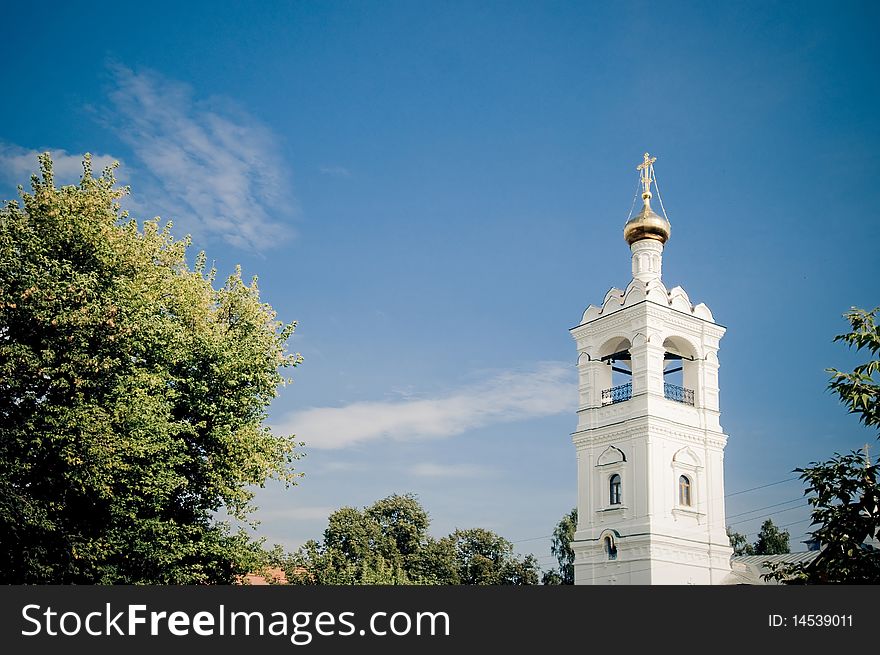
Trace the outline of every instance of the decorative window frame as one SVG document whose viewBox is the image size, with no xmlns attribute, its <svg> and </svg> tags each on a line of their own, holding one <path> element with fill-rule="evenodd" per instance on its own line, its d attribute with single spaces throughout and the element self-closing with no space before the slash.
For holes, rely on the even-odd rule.
<svg viewBox="0 0 880 655">
<path fill-rule="evenodd" d="M 673 491 L 672 515 L 677 516 L 687 516 L 694 517 L 699 521 L 705 516 L 703 496 L 702 492 L 704 467 L 699 458 L 690 447 L 684 447 L 675 453 L 671 462 Z M 690 483 L 690 505 L 682 505 L 681 500 L 679 483 L 681 475 L 687 477 Z"/>
<path fill-rule="evenodd" d="M 598 501 L 594 510 L 600 512 L 618 512 L 627 510 L 627 503 L 629 496 L 628 482 L 629 464 L 623 451 L 615 446 L 608 446 L 597 459 L 595 467 L 596 473 L 596 487 L 594 487 L 594 496 Z M 620 475 L 620 503 L 614 504 L 610 503 L 610 485 L 613 475 Z"/>
</svg>

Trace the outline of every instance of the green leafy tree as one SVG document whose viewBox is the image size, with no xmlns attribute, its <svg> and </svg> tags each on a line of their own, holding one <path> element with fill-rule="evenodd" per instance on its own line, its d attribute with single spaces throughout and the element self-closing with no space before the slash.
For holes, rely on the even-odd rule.
<svg viewBox="0 0 880 655">
<path fill-rule="evenodd" d="M 246 285 L 238 269 L 218 288 L 214 289 L 215 270 L 205 270 L 206 255 L 199 253 L 192 268 L 186 260 L 189 239 L 177 240 L 155 219 L 140 226 L 120 210 L 119 200 L 128 190 L 117 187 L 111 167 L 95 178 L 87 155 L 80 184 L 56 188 L 49 154 L 40 157 L 41 175 L 32 177 L 32 191 L 0 209 L 0 580 L 4 583 L 232 583 L 259 560 L 260 549 L 244 526 L 235 530 L 214 518 L 221 510 L 246 524 L 253 488 L 272 476 L 294 484 L 295 442 L 262 426 L 267 407 L 284 379 L 279 370 L 299 364 L 300 357 L 285 350 L 295 325 L 278 323 L 271 307 L 260 301 L 256 280 Z"/>
<path fill-rule="evenodd" d="M 780 530 L 769 517 L 763 523 L 753 549 L 755 555 L 774 555 L 790 553 L 790 533 L 786 530 Z"/>
<path fill-rule="evenodd" d="M 249 571 L 249 573 L 262 576 L 265 581 L 270 584 L 284 584 L 287 580 L 277 573 L 280 571 L 287 575 L 287 571 L 292 568 L 292 560 L 293 556 L 288 552 L 279 544 L 275 544 L 271 549 L 262 551 L 259 555 L 256 562 Z M 246 578 L 239 582 L 246 583 Z"/>
<path fill-rule="evenodd" d="M 389 585 L 414 584 L 397 561 L 390 561 L 378 552 L 367 552 L 357 559 L 352 559 L 335 548 L 330 548 L 314 540 L 310 540 L 293 555 L 283 568 L 291 584 L 324 585 Z"/>
<path fill-rule="evenodd" d="M 746 536 L 740 533 L 733 531 L 729 525 L 727 528 L 727 535 L 730 541 L 730 545 L 733 549 L 735 556 L 750 555 L 755 555 L 755 549 L 753 545 L 749 543 Z"/>
<path fill-rule="evenodd" d="M 353 563 L 361 561 L 374 553 L 389 553 L 391 545 L 386 543 L 380 526 L 374 521 L 356 508 L 344 507 L 331 514 L 328 520 L 329 524 L 324 533 L 324 544 L 326 548 L 334 550 Z"/>
<path fill-rule="evenodd" d="M 562 577 L 556 569 L 554 568 L 543 572 L 541 579 L 541 585 L 562 585 L 563 581 Z"/>
<path fill-rule="evenodd" d="M 878 466 L 869 459 L 867 446 L 864 453 L 836 454 L 828 461 L 811 463 L 808 467 L 795 470 L 806 484 L 805 493 L 812 508 L 813 537 L 820 543 L 821 551 L 814 561 L 805 564 L 778 565 L 766 577 L 794 584 L 837 583 L 880 583 L 880 552 L 867 541 L 880 538 L 880 487 L 878 483 Z M 845 315 L 851 326 L 850 332 L 836 336 L 835 342 L 842 342 L 870 354 L 870 360 L 849 372 L 827 369 L 831 376 L 829 388 L 840 397 L 842 403 L 868 427 L 880 428 L 880 384 L 877 379 L 880 368 L 880 327 L 875 323 L 879 307 L 870 311 L 854 308 Z"/>
<path fill-rule="evenodd" d="M 855 347 L 857 351 L 865 349 L 872 358 L 864 364 L 856 366 L 852 372 L 842 372 L 833 368 L 827 369 L 831 376 L 829 389 L 836 393 L 851 413 L 857 414 L 866 427 L 880 429 L 880 352 L 880 326 L 875 322 L 880 306 L 870 311 L 854 308 L 844 315 L 850 323 L 851 331 L 836 336 L 833 341 L 846 343 L 850 348 Z"/>
<path fill-rule="evenodd" d="M 428 516 L 413 495 L 391 495 L 362 510 L 350 507 L 341 508 L 330 515 L 322 542 L 308 541 L 290 561 L 291 574 L 287 577 L 294 583 L 307 584 L 405 584 L 421 582 L 426 573 L 421 551 L 430 542 L 427 534 Z"/>
<path fill-rule="evenodd" d="M 512 543 L 491 531 L 479 528 L 463 530 L 455 530 L 447 539 L 451 542 L 457 569 L 457 583 L 467 585 L 526 585 L 539 584 L 537 560 L 529 554 L 522 559 L 515 557 Z"/>
<path fill-rule="evenodd" d="M 568 514 L 564 515 L 560 521 L 554 529 L 551 544 L 551 554 L 557 559 L 559 566 L 558 570 L 552 570 L 544 573 L 542 584 L 561 584 L 574 585 L 574 553 L 571 546 L 577 526 L 577 508 L 573 508 Z"/>
<path fill-rule="evenodd" d="M 767 577 L 792 584 L 865 583 L 880 584 L 880 551 L 865 542 L 872 538 L 880 538 L 880 488 L 878 484 L 878 466 L 867 461 L 863 454 L 853 452 L 843 455 L 835 453 L 832 459 L 821 463 L 813 462 L 806 468 L 797 470 L 807 486 L 808 501 L 813 508 L 811 515 L 813 525 L 817 526 L 811 533 L 819 543 L 822 548 L 815 560 L 806 564 L 780 565 L 773 568 Z"/>
<path fill-rule="evenodd" d="M 428 537 L 423 545 L 410 559 L 409 571 L 412 579 L 420 584 L 431 585 L 449 585 L 460 584 L 459 567 L 451 540 L 447 538 L 436 539 L 432 537 Z"/>
<path fill-rule="evenodd" d="M 321 584 L 344 585 L 367 584 L 536 584 L 538 580 L 537 561 L 531 556 L 517 557 L 510 542 L 491 531 L 479 529 L 459 530 L 438 540 L 428 535 L 429 517 L 413 495 L 391 495 L 360 511 L 350 507 L 343 508 L 330 515 L 322 542 L 311 540 L 288 560 L 285 570 L 290 581 L 297 584 Z"/>
<path fill-rule="evenodd" d="M 398 553 L 406 559 L 418 551 L 426 541 L 429 522 L 428 515 L 413 495 L 406 495 L 393 495 L 378 501 L 365 510 L 365 517 L 377 525 L 382 535 L 385 544 L 386 554 Z"/>
</svg>

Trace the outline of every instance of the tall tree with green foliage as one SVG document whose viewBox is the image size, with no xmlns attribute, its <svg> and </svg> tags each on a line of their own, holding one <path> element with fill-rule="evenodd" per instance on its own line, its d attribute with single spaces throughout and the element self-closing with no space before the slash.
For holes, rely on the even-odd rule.
<svg viewBox="0 0 880 655">
<path fill-rule="evenodd" d="M 768 518 L 763 522 L 756 541 L 754 545 L 754 555 L 777 555 L 790 553 L 790 533 L 786 530 L 781 530 L 776 526 L 772 520 Z"/>
<path fill-rule="evenodd" d="M 561 584 L 574 585 L 574 553 L 571 546 L 577 526 L 577 508 L 573 508 L 568 514 L 564 515 L 560 521 L 554 529 L 551 544 L 551 554 L 557 559 L 559 568 L 545 572 L 542 580 L 543 584 Z"/>
<path fill-rule="evenodd" d="M 843 372 L 833 368 L 827 369 L 831 377 L 828 388 L 838 395 L 850 413 L 857 414 L 861 422 L 868 428 L 880 429 L 880 327 L 876 322 L 879 306 L 870 311 L 857 308 L 853 308 L 844 315 L 850 323 L 851 331 L 836 336 L 833 341 L 846 343 L 849 348 L 855 347 L 857 351 L 866 350 L 871 358 L 866 363 L 856 366 L 852 372 Z"/>
<path fill-rule="evenodd" d="M 755 553 L 755 549 L 753 545 L 749 543 L 746 535 L 733 531 L 729 525 L 727 528 L 727 535 L 730 541 L 730 545 L 735 556 L 754 555 Z"/>
<path fill-rule="evenodd" d="M 537 561 L 533 556 L 529 555 L 522 559 L 516 557 L 512 543 L 489 530 L 476 528 L 465 530 L 456 530 L 445 539 L 450 541 L 453 549 L 456 575 L 449 583 L 468 585 L 532 585 L 538 583 L 538 572 Z"/>
<path fill-rule="evenodd" d="M 331 514 L 322 541 L 309 541 L 296 553 L 285 560 L 285 573 L 293 584 L 326 584 L 335 585 L 382 584 L 509 585 L 538 584 L 538 562 L 531 556 L 517 557 L 510 542 L 491 531 L 480 529 L 458 530 L 443 538 L 436 539 L 428 535 L 429 517 L 412 494 L 389 496 L 362 510 L 346 507 Z"/>
<path fill-rule="evenodd" d="M 813 537 L 819 542 L 821 551 L 814 561 L 804 564 L 776 566 L 767 577 L 794 584 L 837 583 L 880 583 L 880 551 L 866 541 L 880 538 L 880 486 L 878 482 L 878 465 L 870 460 L 867 445 L 864 452 L 852 451 L 847 454 L 835 453 L 831 459 L 824 462 L 813 462 L 806 468 L 796 470 L 807 485 L 805 493 L 812 508 Z M 875 323 L 880 306 L 870 311 L 854 308 L 845 314 L 851 326 L 851 330 L 833 339 L 869 353 L 869 362 L 856 366 L 851 373 L 828 368 L 830 376 L 829 389 L 838 395 L 850 413 L 857 414 L 864 425 L 870 428 L 880 428 L 880 327 Z"/>
<path fill-rule="evenodd" d="M 735 556 L 750 555 L 773 555 L 790 553 L 790 535 L 788 531 L 779 529 L 769 517 L 764 521 L 754 544 L 750 544 L 745 535 L 733 531 L 731 527 L 727 526 L 727 534 Z"/>
<path fill-rule="evenodd" d="M 117 187 L 111 167 L 95 178 L 87 155 L 80 184 L 56 188 L 49 154 L 40 157 L 41 175 L 32 177 L 32 189 L 0 209 L 0 583 L 230 583 L 251 567 L 260 550 L 243 527 L 236 530 L 214 518 L 221 511 L 246 522 L 253 491 L 270 476 L 295 483 L 296 444 L 289 437 L 275 435 L 262 424 L 268 405 L 285 379 L 279 370 L 299 364 L 300 356 L 285 349 L 295 325 L 278 322 L 272 308 L 261 301 L 256 281 L 246 284 L 238 270 L 215 289 L 215 270 L 206 270 L 204 252 L 197 256 L 193 267 L 187 262 L 188 239 L 174 240 L 170 223 L 160 227 L 158 219 L 139 225 L 120 210 L 119 200 L 128 190 Z"/>
<path fill-rule="evenodd" d="M 811 513 L 812 523 L 816 527 L 811 533 L 820 545 L 820 553 L 811 563 L 775 566 L 767 577 L 793 584 L 880 584 L 880 550 L 865 542 L 871 538 L 880 538 L 880 483 L 877 464 L 869 462 L 862 453 L 852 452 L 844 455 L 836 453 L 829 461 L 812 463 L 806 468 L 796 470 L 807 485 L 808 501 L 813 508 Z"/>
</svg>

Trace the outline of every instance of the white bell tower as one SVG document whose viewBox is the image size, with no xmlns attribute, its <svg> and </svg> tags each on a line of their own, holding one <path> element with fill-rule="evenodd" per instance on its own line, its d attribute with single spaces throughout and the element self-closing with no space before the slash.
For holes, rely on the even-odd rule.
<svg viewBox="0 0 880 655">
<path fill-rule="evenodd" d="M 723 454 L 727 438 L 719 423 L 718 346 L 726 328 L 716 323 L 706 304 L 693 305 L 681 286 L 668 290 L 661 281 L 663 247 L 670 235 L 670 223 L 651 209 L 654 158 L 645 153 L 640 170 L 643 205 L 640 213 L 626 223 L 623 234 L 632 252 L 632 279 L 624 291 L 612 287 L 600 307 L 588 306 L 579 325 L 570 330 L 578 349 L 579 401 L 577 430 L 573 434 L 578 466 L 578 525 L 573 543 L 575 584 L 720 584 L 730 572 L 731 550 L 725 528 Z"/>
</svg>

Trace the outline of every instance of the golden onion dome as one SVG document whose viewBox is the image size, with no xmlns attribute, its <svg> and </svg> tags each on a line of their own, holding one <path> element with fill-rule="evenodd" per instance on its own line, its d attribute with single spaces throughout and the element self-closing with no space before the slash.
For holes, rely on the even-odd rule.
<svg viewBox="0 0 880 655">
<path fill-rule="evenodd" d="M 671 226 L 668 220 L 654 212 L 649 205 L 650 193 L 643 194 L 644 204 L 642 210 L 624 225 L 624 238 L 630 246 L 637 241 L 644 239 L 653 239 L 665 244 L 671 234 Z"/>
</svg>

